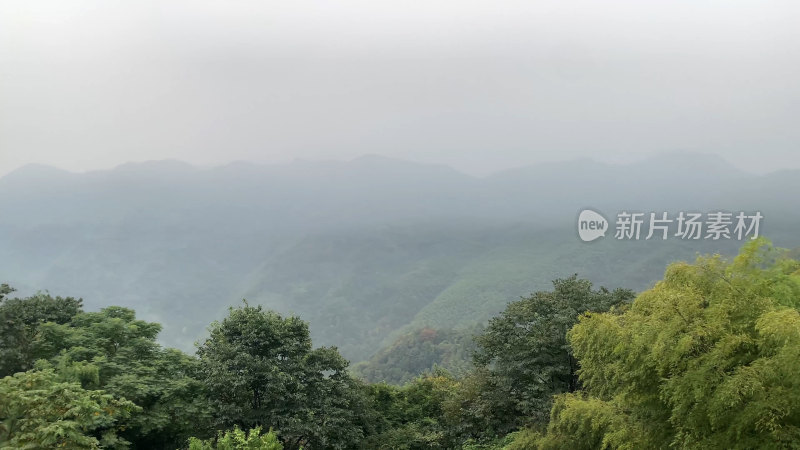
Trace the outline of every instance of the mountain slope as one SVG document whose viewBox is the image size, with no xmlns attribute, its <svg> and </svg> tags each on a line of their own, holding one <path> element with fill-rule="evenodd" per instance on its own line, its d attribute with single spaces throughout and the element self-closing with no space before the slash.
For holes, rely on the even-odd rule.
<svg viewBox="0 0 800 450">
<path fill-rule="evenodd" d="M 601 210 L 611 221 L 618 210 L 761 210 L 765 216 L 762 232 L 782 246 L 799 246 L 795 231 L 800 215 L 800 172 L 790 171 L 761 176 L 743 173 L 712 157 L 700 155 L 663 155 L 630 165 L 607 165 L 587 160 L 544 165 L 507 171 L 485 178 L 470 177 L 448 168 L 370 156 L 347 162 L 298 162 L 272 166 L 238 163 L 212 168 L 199 168 L 175 161 L 128 164 L 112 170 L 75 174 L 40 166 L 22 168 L 0 179 L 0 281 L 12 283 L 24 293 L 39 289 L 85 298 L 88 309 L 116 303 L 136 308 L 145 319 L 164 323 L 164 343 L 188 349 L 205 333 L 204 326 L 242 298 L 309 320 L 316 343 L 340 346 L 344 355 L 355 361 L 366 359 L 405 332 L 425 328 L 469 328 L 501 310 L 507 302 L 549 285 L 549 280 L 577 272 L 598 284 L 642 289 L 660 276 L 664 266 L 674 259 L 692 259 L 696 252 L 734 252 L 738 241 L 618 242 L 610 238 L 588 244 L 578 241 L 574 230 L 577 211 L 587 205 Z"/>
</svg>

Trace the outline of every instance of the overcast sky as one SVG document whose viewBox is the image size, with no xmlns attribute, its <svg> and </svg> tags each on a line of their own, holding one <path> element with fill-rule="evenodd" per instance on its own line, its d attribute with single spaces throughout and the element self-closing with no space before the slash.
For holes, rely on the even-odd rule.
<svg viewBox="0 0 800 450">
<path fill-rule="evenodd" d="M 586 157 L 618 163 L 672 150 L 718 153 L 739 167 L 761 172 L 800 165 L 800 3 L 796 1 L 677 0 L 583 1 L 366 0 L 362 1 L 46 0 L 1 0 L 0 5 L 0 175 L 32 161 L 78 171 L 110 167 L 129 161 L 173 158 L 200 164 L 216 164 L 234 160 L 274 162 L 296 159 L 347 159 L 368 153 L 446 164 L 476 175 L 530 163 Z"/>
</svg>

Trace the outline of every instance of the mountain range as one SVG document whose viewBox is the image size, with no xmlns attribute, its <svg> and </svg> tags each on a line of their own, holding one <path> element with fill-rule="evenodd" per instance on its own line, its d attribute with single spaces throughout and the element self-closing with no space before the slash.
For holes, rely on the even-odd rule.
<svg viewBox="0 0 800 450">
<path fill-rule="evenodd" d="M 619 211 L 760 211 L 764 217 L 760 232 L 781 247 L 800 247 L 796 231 L 800 218 L 800 171 L 794 169 L 759 176 L 737 169 L 718 156 L 698 154 L 664 154 L 634 164 L 616 165 L 583 160 L 535 165 L 478 178 L 444 167 L 367 155 L 353 160 L 262 165 L 240 162 L 205 169 L 177 161 L 132 162 L 109 170 L 73 173 L 42 165 L 27 165 L 0 178 L 0 278 L 25 294 L 41 290 L 84 298 L 87 309 L 118 305 L 133 307 L 142 318 L 163 323 L 162 342 L 188 351 L 205 334 L 206 326 L 244 298 L 286 314 L 297 314 L 309 322 L 316 345 L 336 345 L 351 361 L 364 361 L 409 329 L 466 329 L 485 322 L 508 302 L 548 286 L 551 279 L 576 273 L 602 286 L 644 289 L 658 279 L 669 261 L 693 259 L 697 253 L 732 253 L 743 243 L 736 240 L 615 240 L 611 234 L 591 244 L 579 241 L 576 231 L 577 211 L 590 206 L 612 220 Z"/>
</svg>

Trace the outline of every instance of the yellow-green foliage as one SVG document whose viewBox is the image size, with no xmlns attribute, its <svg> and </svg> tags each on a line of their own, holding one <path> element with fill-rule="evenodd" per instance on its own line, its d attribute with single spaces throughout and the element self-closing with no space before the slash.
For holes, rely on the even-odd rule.
<svg viewBox="0 0 800 450">
<path fill-rule="evenodd" d="M 505 450 L 526 450 L 535 449 L 542 438 L 542 434 L 534 430 L 525 428 L 509 435 L 511 442 L 502 449 Z"/>
<path fill-rule="evenodd" d="M 628 310 L 585 315 L 567 336 L 581 365 L 580 376 L 586 393 L 559 395 L 553 408 L 548 433 L 537 445 L 542 448 L 693 448 L 716 449 L 749 448 L 800 448 L 800 265 L 762 239 L 748 244 L 732 262 L 718 256 L 699 258 L 695 264 L 675 263 L 667 269 L 664 279 L 638 297 Z"/>
<path fill-rule="evenodd" d="M 220 432 L 216 440 L 213 439 L 204 441 L 194 437 L 189 439 L 189 450 L 282 450 L 283 448 L 276 435 L 272 430 L 265 434 L 261 434 L 261 427 L 256 427 L 247 432 L 235 427 L 234 429 L 224 432 Z"/>
</svg>

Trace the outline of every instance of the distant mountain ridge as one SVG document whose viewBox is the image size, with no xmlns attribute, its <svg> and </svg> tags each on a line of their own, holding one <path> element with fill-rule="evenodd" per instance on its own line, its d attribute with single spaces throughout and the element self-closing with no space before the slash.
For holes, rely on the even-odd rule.
<svg viewBox="0 0 800 450">
<path fill-rule="evenodd" d="M 144 317 L 164 323 L 163 341 L 186 349 L 205 332 L 205 325 L 243 297 L 286 313 L 294 312 L 309 321 L 318 344 L 338 345 L 348 358 L 362 361 L 409 329 L 469 327 L 486 320 L 507 302 L 547 286 L 551 278 L 577 272 L 603 284 L 641 289 L 660 276 L 666 262 L 693 257 L 697 251 L 733 252 L 738 242 L 617 242 L 610 238 L 589 245 L 578 241 L 574 230 L 577 211 L 587 205 L 606 213 L 610 220 L 618 210 L 761 210 L 765 216 L 763 233 L 785 247 L 799 245 L 795 230 L 800 217 L 800 170 L 753 176 L 712 155 L 662 155 L 628 165 L 603 164 L 589 160 L 544 164 L 500 172 L 480 179 L 445 166 L 414 163 L 371 155 L 351 160 L 260 165 L 238 162 L 216 167 L 196 167 L 176 160 L 126 164 L 111 170 L 75 173 L 38 165 L 22 167 L 0 178 L 0 280 L 29 292 L 38 289 L 84 297 L 89 308 L 115 304 L 134 306 Z"/>
<path fill-rule="evenodd" d="M 40 163 L 25 164 L 1 176 L 0 180 L 7 179 L 29 179 L 44 175 L 72 175 L 77 176 L 129 172 L 166 172 L 170 171 L 223 172 L 238 172 L 275 173 L 287 171 L 312 170 L 332 170 L 358 167 L 372 170 L 382 168 L 393 170 L 400 168 L 413 170 L 426 169 L 431 171 L 450 172 L 464 178 L 477 179 L 488 179 L 506 177 L 514 174 L 530 172 L 550 173 L 579 168 L 603 171 L 614 169 L 642 169 L 647 167 L 661 169 L 681 169 L 691 164 L 693 171 L 707 172 L 712 171 L 735 176 L 756 176 L 733 165 L 719 155 L 702 153 L 684 152 L 667 152 L 653 155 L 630 163 L 622 164 L 605 163 L 589 158 L 544 162 L 500 170 L 481 177 L 466 174 L 444 164 L 424 163 L 373 154 L 367 154 L 348 160 L 313 160 L 299 159 L 284 163 L 258 163 L 239 160 L 211 166 L 198 166 L 181 160 L 169 159 L 124 163 L 108 169 L 91 170 L 84 172 L 75 172 Z"/>
</svg>

